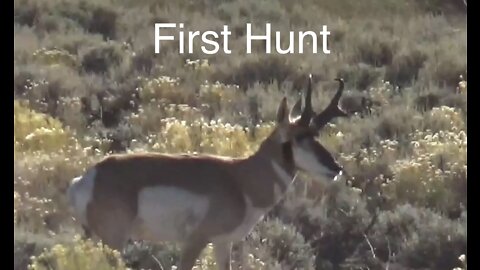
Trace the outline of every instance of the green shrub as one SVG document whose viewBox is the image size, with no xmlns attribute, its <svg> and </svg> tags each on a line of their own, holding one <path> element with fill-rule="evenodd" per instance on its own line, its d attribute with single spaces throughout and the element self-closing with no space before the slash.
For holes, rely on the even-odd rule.
<svg viewBox="0 0 480 270">
<path fill-rule="evenodd" d="M 35 23 L 35 19 L 39 17 L 43 10 L 42 11 L 43 8 L 39 2 L 27 0 L 19 0 L 14 2 L 14 21 L 17 23 L 21 25 L 26 25 L 32 27 Z"/>
<path fill-rule="evenodd" d="M 366 35 L 366 37 L 358 41 L 355 53 L 355 57 L 358 61 L 377 67 L 385 66 L 391 64 L 397 51 L 398 44 L 390 37 L 381 36 L 373 35 Z"/>
<path fill-rule="evenodd" d="M 300 74 L 296 64 L 283 57 L 276 55 L 265 55 L 267 56 L 250 57 L 243 61 L 237 66 L 230 70 L 218 70 L 216 74 L 214 74 L 214 80 L 218 80 L 230 84 L 239 85 L 242 89 L 246 89 L 252 86 L 257 82 L 267 84 L 274 82 L 281 83 L 287 80 L 294 81 Z"/>
<path fill-rule="evenodd" d="M 118 15 L 114 5 L 107 5 L 95 2 L 82 0 L 77 2 L 62 2 L 57 8 L 59 14 L 76 22 L 88 32 L 101 34 L 106 39 L 115 39 L 117 34 L 117 21 Z"/>
<path fill-rule="evenodd" d="M 272 257 L 284 267 L 287 267 L 293 269 L 314 269 L 313 260 L 313 251 L 306 239 L 298 232 L 296 228 L 289 224 L 285 224 L 281 221 L 277 219 L 273 219 L 260 223 L 247 241 L 248 245 L 252 245 L 253 247 L 260 246 L 266 249 L 269 254 L 268 255 Z"/>
<path fill-rule="evenodd" d="M 86 52 L 82 59 L 82 66 L 86 72 L 101 73 L 99 74 L 105 73 L 112 68 L 118 67 L 126 57 L 124 49 L 119 45 L 115 43 L 110 42 L 104 44 L 97 47 L 92 48 Z"/>
<path fill-rule="evenodd" d="M 169 244 L 160 244 L 154 245 L 141 242 L 135 242 L 127 246 L 124 252 L 123 259 L 128 267 L 131 267 L 137 269 L 159 269 L 159 262 L 164 269 L 171 269 L 171 267 L 178 264 L 180 255 L 180 251 L 177 246 Z"/>
<path fill-rule="evenodd" d="M 376 132 L 381 138 L 386 139 L 396 139 L 400 137 L 405 136 L 415 131 L 420 125 L 422 119 L 422 115 L 413 109 L 409 109 L 404 107 L 396 106 L 398 107 L 392 107 L 383 111 L 382 112 L 376 128 Z"/>
<path fill-rule="evenodd" d="M 342 69 L 339 71 L 337 77 L 343 78 L 347 84 L 359 90 L 365 90 L 378 80 L 382 72 L 378 69 L 362 63 L 357 65 L 352 65 Z"/>
<path fill-rule="evenodd" d="M 435 82 L 436 85 L 449 87 L 452 92 L 461 80 L 460 76 L 462 76 L 466 79 L 467 74 L 466 63 L 467 52 L 466 51 L 466 44 L 460 40 L 466 40 L 466 38 L 461 32 L 459 33 L 454 32 L 449 39 L 443 39 L 439 41 L 437 46 L 430 48 L 428 60 L 425 63 L 423 68 L 419 74 L 420 77 L 424 77 L 423 80 L 429 80 Z"/>
<path fill-rule="evenodd" d="M 414 207 L 408 204 L 406 205 L 398 205 L 394 210 L 381 213 L 375 226 L 370 240 L 376 251 L 376 255 L 384 260 L 393 262 L 404 268 L 422 269 L 450 269 L 461 266 L 459 259 L 460 255 L 465 254 L 466 250 L 467 237 L 466 232 L 466 215 L 457 220 L 451 220 L 428 209 Z"/>
<path fill-rule="evenodd" d="M 396 85 L 402 86 L 411 85 L 413 81 L 417 80 L 419 75 L 419 71 L 423 66 L 424 62 L 426 61 L 427 57 L 423 52 L 417 50 L 413 50 L 407 54 L 403 54 L 395 55 L 392 61 L 391 65 L 388 66 L 386 70 L 385 79 L 386 80 Z"/>
</svg>

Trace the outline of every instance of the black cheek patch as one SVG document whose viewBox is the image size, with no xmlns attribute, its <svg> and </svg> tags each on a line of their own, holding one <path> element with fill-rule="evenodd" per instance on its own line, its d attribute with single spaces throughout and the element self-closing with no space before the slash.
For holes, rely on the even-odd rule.
<svg viewBox="0 0 480 270">
<path fill-rule="evenodd" d="M 315 153 L 316 158 L 325 166 L 331 170 L 336 172 L 340 172 L 342 169 L 338 163 L 335 160 L 328 150 L 324 148 L 321 144 L 317 143 L 311 145 L 311 148 Z"/>
<path fill-rule="evenodd" d="M 290 141 L 282 144 L 282 154 L 284 161 L 288 164 L 292 164 L 293 162 L 293 153 L 292 144 Z"/>
</svg>

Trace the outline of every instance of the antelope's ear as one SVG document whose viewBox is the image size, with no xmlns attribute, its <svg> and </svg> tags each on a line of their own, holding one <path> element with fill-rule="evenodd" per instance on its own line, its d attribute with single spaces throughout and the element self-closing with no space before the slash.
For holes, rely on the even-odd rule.
<svg viewBox="0 0 480 270">
<path fill-rule="evenodd" d="M 282 124 L 289 123 L 289 111 L 286 97 L 284 97 L 281 101 L 278 107 L 276 117 L 277 124 Z"/>
</svg>

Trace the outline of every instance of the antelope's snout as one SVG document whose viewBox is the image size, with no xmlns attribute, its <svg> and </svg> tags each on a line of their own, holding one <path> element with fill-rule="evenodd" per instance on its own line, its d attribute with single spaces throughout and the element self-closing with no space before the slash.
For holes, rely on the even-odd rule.
<svg viewBox="0 0 480 270">
<path fill-rule="evenodd" d="M 333 177 L 333 181 L 335 182 L 338 181 L 343 177 L 344 173 L 344 172 L 345 171 L 341 170 Z"/>
<path fill-rule="evenodd" d="M 327 172 L 324 172 L 324 173 L 323 177 L 330 181 L 331 181 L 335 182 L 340 180 L 341 179 L 343 178 L 344 172 L 343 168 L 334 162 L 333 162 L 331 166 L 332 167 L 329 167 Z"/>
</svg>

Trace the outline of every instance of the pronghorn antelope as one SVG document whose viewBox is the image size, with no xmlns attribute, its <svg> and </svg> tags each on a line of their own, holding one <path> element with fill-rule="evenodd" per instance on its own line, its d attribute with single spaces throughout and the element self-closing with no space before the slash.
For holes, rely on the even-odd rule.
<svg viewBox="0 0 480 270">
<path fill-rule="evenodd" d="M 327 108 L 319 114 L 315 113 L 311 105 L 312 80 L 310 75 L 303 111 L 301 98 L 289 112 L 285 96 L 277 109 L 276 126 L 272 132 L 261 144 L 256 153 L 246 158 L 232 158 L 202 155 L 130 154 L 109 156 L 89 169 L 83 176 L 73 179 L 68 191 L 69 200 L 76 218 L 86 230 L 91 232 L 112 248 L 121 250 L 128 240 L 167 241 L 179 242 L 184 245 L 179 264 L 179 270 L 190 270 L 201 252 L 208 243 L 213 243 L 216 262 L 219 270 L 231 269 L 230 260 L 231 246 L 234 241 L 241 241 L 273 206 L 280 200 L 287 189 L 294 181 L 297 171 L 302 170 L 317 178 L 336 180 L 342 173 L 342 169 L 332 156 L 315 138 L 321 128 L 335 117 L 343 117 L 347 115 L 338 105 L 344 86 L 343 80 L 339 79 L 339 88 Z"/>
</svg>

